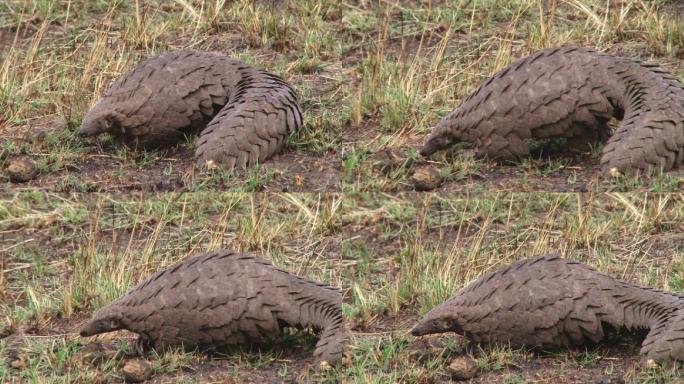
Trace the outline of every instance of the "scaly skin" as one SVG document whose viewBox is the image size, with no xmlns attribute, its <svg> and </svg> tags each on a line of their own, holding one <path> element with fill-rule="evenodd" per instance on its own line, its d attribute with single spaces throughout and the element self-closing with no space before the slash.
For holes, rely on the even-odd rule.
<svg viewBox="0 0 684 384">
<path fill-rule="evenodd" d="M 198 166 L 223 166 L 229 169 L 249 167 L 264 161 L 282 149 L 288 135 L 302 126 L 302 115 L 294 92 L 290 86 L 278 77 L 217 53 L 181 50 L 152 57 L 118 79 L 84 117 L 80 130 L 81 135 L 90 136 L 108 132 L 127 145 L 135 147 L 155 147 L 175 143 L 192 132 L 202 131 L 196 154 Z"/>
<path fill-rule="evenodd" d="M 198 163 L 205 164 L 221 163 L 229 168 L 243 164 L 255 165 L 264 161 L 283 147 L 290 133 L 302 125 L 302 116 L 297 104 L 296 96 L 291 88 L 278 77 L 247 66 L 240 66 L 241 79 L 236 92 L 231 98 L 229 102 L 209 124 L 200 137 L 197 153 Z"/>
<path fill-rule="evenodd" d="M 529 155 L 528 144 L 530 140 L 565 137 L 572 146 L 580 146 L 607 140 L 601 160 L 604 171 L 616 170 L 624 173 L 666 171 L 681 166 L 684 161 L 684 88 L 675 78 L 653 65 L 584 48 L 564 47 L 543 50 L 515 62 L 489 79 L 463 101 L 461 105 L 439 122 L 428 137 L 421 151 L 424 157 L 461 141 L 474 143 L 478 153 L 495 159 L 516 160 Z M 606 123 L 612 116 L 623 120 L 613 134 Z"/>
<path fill-rule="evenodd" d="M 96 312 L 92 319 L 82 327 L 81 335 L 86 336 L 123 329 L 138 333 L 140 337 L 140 345 L 158 349 L 171 346 L 198 347 L 202 348 L 264 342 L 279 337 L 283 326 L 302 328 L 311 327 L 322 332 L 314 353 L 317 364 L 326 362 L 332 365 L 341 359 L 348 334 L 342 323 L 341 296 L 337 289 L 295 276 L 251 255 L 222 250 L 192 257 L 153 275 L 123 296 Z"/>
<path fill-rule="evenodd" d="M 684 304 L 680 296 L 653 289 L 641 287 L 622 282 L 578 262 L 562 258 L 558 255 L 551 254 L 517 262 L 500 270 L 477 279 L 444 303 L 432 309 L 413 328 L 412 333 L 417 336 L 434 333 L 455 332 L 479 343 L 501 343 L 522 346 L 552 347 L 580 345 L 586 341 L 599 342 L 604 336 L 603 325 L 608 324 L 615 328 L 638 329 L 649 329 L 650 333 L 643 342 L 641 353 L 643 358 L 661 362 L 682 358 L 684 330 L 683 312 Z"/>
</svg>

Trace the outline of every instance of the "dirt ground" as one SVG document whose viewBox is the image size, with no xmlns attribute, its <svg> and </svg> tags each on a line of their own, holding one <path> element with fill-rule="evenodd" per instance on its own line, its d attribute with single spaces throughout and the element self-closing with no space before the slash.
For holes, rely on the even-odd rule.
<svg viewBox="0 0 684 384">
<path fill-rule="evenodd" d="M 640 334 L 610 339 L 606 344 L 553 351 L 471 345 L 453 334 L 415 338 L 408 332 L 423 314 L 475 278 L 524 257 L 557 251 L 631 283 L 682 293 L 684 285 L 684 169 L 647 177 L 609 177 L 599 167 L 600 149 L 570 154 L 555 142 L 535 149 L 530 157 L 514 164 L 476 158 L 471 147 L 462 144 L 424 159 L 417 152 L 433 126 L 490 75 L 520 57 L 547 46 L 570 44 L 590 46 L 616 54 L 656 62 L 684 82 L 684 2 L 619 0 L 603 3 L 587 1 L 487 0 L 348 1 L 312 0 L 159 1 L 11 0 L 0 4 L 0 191 L 0 382 L 17 383 L 71 382 L 122 383 L 125 363 L 144 360 L 153 370 L 149 383 L 401 383 L 438 384 L 456 381 L 450 366 L 456 359 L 473 358 L 479 372 L 466 383 L 589 383 L 593 384 L 684 383 L 681 369 L 642 369 L 639 365 Z M 257 253 L 289 271 L 339 287 L 343 293 L 343 311 L 352 335 L 343 364 L 328 371 L 316 371 L 311 355 L 317 338 L 309 331 L 296 331 L 270 345 L 207 354 L 183 351 L 138 356 L 133 347 L 135 335 L 125 331 L 89 338 L 80 337 L 77 330 L 99 309 L 150 274 L 192 254 L 222 247 Z M 169 148 L 144 152 L 116 145 L 110 137 L 83 138 L 75 134 L 86 111 L 117 77 L 154 53 L 184 47 L 219 51 L 280 75 L 296 89 L 305 116 L 303 129 L 292 135 L 285 150 L 255 169 L 233 173 L 195 168 L 196 135 Z M 36 172 L 27 182 L 10 182 L 8 166 L 27 159 Z M 416 173 L 433 171 L 431 192 L 416 193 Z"/>
</svg>

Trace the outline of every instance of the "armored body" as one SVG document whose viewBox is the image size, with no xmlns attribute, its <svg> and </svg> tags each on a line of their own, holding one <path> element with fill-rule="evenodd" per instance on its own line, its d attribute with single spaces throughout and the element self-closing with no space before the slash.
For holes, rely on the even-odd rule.
<svg viewBox="0 0 684 384">
<path fill-rule="evenodd" d="M 579 345 L 587 341 L 597 342 L 604 338 L 603 325 L 607 324 L 615 328 L 646 329 L 651 330 L 643 343 L 641 353 L 643 358 L 657 361 L 684 360 L 684 303 L 681 296 L 654 289 L 636 286 L 615 279 L 576 261 L 564 259 L 554 253 L 517 262 L 500 270 L 477 279 L 444 303 L 434 308 L 411 330 L 416 336 L 434 333 L 455 332 L 479 343 L 500 343 L 524 346 L 553 347 Z"/>
<path fill-rule="evenodd" d="M 158 55 L 147 60 L 117 80 L 86 115 L 80 128 L 80 134 L 87 136 L 108 132 L 129 146 L 140 147 L 154 147 L 174 143 L 190 133 L 201 131 L 196 154 L 197 163 L 202 166 L 248 167 L 264 161 L 282 149 L 288 136 L 302 125 L 302 116 L 294 90 L 280 78 L 218 53 L 187 50 L 179 50 Z"/>
<path fill-rule="evenodd" d="M 251 255 L 224 250 L 191 257 L 152 275 L 123 296 L 97 311 L 91 320 L 82 327 L 81 336 L 87 336 L 123 329 L 140 334 L 139 346 L 157 348 L 179 346 L 190 348 L 200 348 L 263 342 L 279 337 L 284 326 L 302 328 L 311 327 L 321 332 L 314 354 L 317 362 L 335 363 L 341 358 L 347 337 L 341 310 L 341 294 L 337 289 L 293 275 Z"/>
<path fill-rule="evenodd" d="M 681 166 L 684 161 L 684 88 L 675 78 L 655 65 L 602 53 L 587 48 L 565 47 L 545 49 L 515 62 L 486 81 L 453 111 L 441 120 L 431 132 L 420 153 L 426 156 L 462 141 L 473 143 L 479 153 L 495 159 L 516 160 L 529 155 L 528 141 L 552 138 L 565 138 L 571 147 L 585 147 L 589 144 L 607 140 L 600 161 L 605 170 L 615 169 L 622 172 L 668 170 Z M 613 133 L 607 123 L 613 116 L 621 120 L 619 127 Z"/>
</svg>

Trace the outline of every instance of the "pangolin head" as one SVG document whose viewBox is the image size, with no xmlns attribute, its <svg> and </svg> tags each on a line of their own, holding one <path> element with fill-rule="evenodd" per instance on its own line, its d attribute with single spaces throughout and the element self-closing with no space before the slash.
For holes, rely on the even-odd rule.
<svg viewBox="0 0 684 384">
<path fill-rule="evenodd" d="M 97 334 L 115 331 L 124 328 L 123 319 L 120 308 L 111 305 L 100 309 L 94 315 L 86 324 L 81 327 L 80 334 L 83 337 L 92 336 Z"/>
<path fill-rule="evenodd" d="M 121 114 L 109 108 L 102 106 L 98 103 L 85 115 L 78 132 L 82 136 L 96 136 L 105 132 L 113 132 L 119 129 L 121 122 Z"/>
<path fill-rule="evenodd" d="M 455 137 L 449 125 L 443 119 L 432 130 L 424 144 L 420 152 L 423 157 L 427 157 L 440 150 L 448 148 L 459 141 L 457 137 Z"/>
<path fill-rule="evenodd" d="M 460 333 L 462 331 L 455 313 L 450 308 L 448 301 L 430 310 L 412 329 L 411 332 L 413 336 L 421 336 L 429 334 L 452 332 Z"/>
</svg>

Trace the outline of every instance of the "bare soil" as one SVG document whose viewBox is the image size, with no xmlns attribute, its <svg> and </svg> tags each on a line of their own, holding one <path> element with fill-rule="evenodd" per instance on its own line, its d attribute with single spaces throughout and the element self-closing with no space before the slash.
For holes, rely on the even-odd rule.
<svg viewBox="0 0 684 384">
<path fill-rule="evenodd" d="M 257 170 L 250 173 L 241 171 L 226 177 L 218 177 L 209 171 L 203 171 L 195 167 L 194 150 L 182 143 L 175 146 L 146 153 L 129 152 L 124 159 L 116 154 L 121 148 L 115 145 L 104 145 L 94 142 L 85 147 L 86 152 L 68 161 L 59 171 L 40 173 L 37 178 L 25 183 L 14 184 L 6 183 L 5 187 L 11 190 L 38 190 L 68 192 L 81 191 L 95 192 L 134 191 L 158 192 L 171 191 L 182 192 L 202 188 L 214 190 L 243 190 L 281 192 L 340 192 L 343 183 L 352 184 L 359 176 L 345 172 L 343 164 L 346 154 L 358 141 L 341 142 L 340 149 L 321 153 L 288 149 L 269 160 Z M 532 169 L 516 164 L 504 164 L 480 159 L 481 167 L 464 175 L 452 175 L 434 192 L 497 191 L 535 191 L 576 192 L 599 191 L 606 189 L 606 182 L 597 160 L 588 155 L 577 155 L 556 153 L 530 161 Z M 40 126 L 36 132 L 29 127 L 21 133 L 17 142 L 35 142 L 45 135 L 45 126 Z M 400 180 L 380 190 L 387 192 L 413 191 L 414 187 L 410 180 Z M 373 161 L 361 165 L 366 169 L 369 178 L 383 178 L 383 174 L 373 167 Z M 433 162 L 429 160 L 418 159 L 407 163 L 406 175 L 411 175 L 414 165 Z M 417 142 L 415 146 L 397 148 L 391 151 L 405 155 L 419 148 Z M 340 136 L 345 139 L 355 136 L 360 128 L 348 127 Z M 551 171 L 543 170 L 549 161 L 555 161 L 557 168 Z M 38 162 L 49 154 L 32 154 L 33 159 Z M 69 178 L 76 178 L 80 183 L 75 185 L 63 182 Z M 675 171 L 670 174 L 675 178 L 684 172 Z M 455 158 L 459 154 L 455 152 L 448 157 Z M 56 160 L 48 159 L 48 165 Z M 436 164 L 440 170 L 442 164 Z"/>
</svg>

